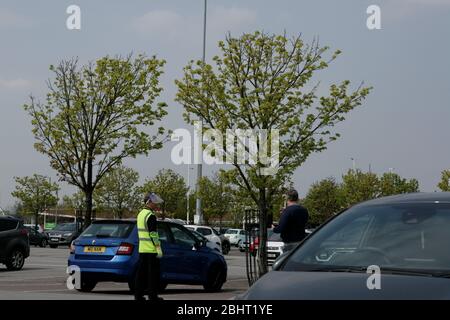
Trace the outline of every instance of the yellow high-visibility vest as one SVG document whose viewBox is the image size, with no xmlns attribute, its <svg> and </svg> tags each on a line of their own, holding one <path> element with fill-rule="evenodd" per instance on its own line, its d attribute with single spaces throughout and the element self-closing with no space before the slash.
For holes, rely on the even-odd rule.
<svg viewBox="0 0 450 320">
<path fill-rule="evenodd" d="M 139 253 L 156 253 L 160 255 L 162 254 L 160 247 L 159 236 L 157 231 L 150 232 L 148 229 L 148 225 L 147 222 L 151 215 L 154 215 L 154 212 L 148 209 L 144 209 L 139 212 L 137 219 L 137 223 L 139 243 Z"/>
</svg>

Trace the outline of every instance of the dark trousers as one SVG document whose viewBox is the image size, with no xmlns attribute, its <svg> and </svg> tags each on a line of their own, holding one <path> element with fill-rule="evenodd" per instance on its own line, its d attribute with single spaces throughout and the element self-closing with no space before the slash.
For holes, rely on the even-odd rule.
<svg viewBox="0 0 450 320">
<path fill-rule="evenodd" d="M 146 289 L 148 289 L 148 296 L 150 300 L 157 299 L 158 295 L 158 291 L 160 278 L 160 262 L 158 258 L 156 253 L 140 253 L 139 258 L 138 265 L 136 273 L 135 292 L 135 300 L 142 299 L 145 293 Z"/>
</svg>

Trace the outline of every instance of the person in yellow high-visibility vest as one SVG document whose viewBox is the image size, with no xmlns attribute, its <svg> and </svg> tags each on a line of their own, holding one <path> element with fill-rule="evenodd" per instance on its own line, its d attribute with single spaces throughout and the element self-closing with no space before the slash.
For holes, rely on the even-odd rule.
<svg viewBox="0 0 450 320">
<path fill-rule="evenodd" d="M 162 257 L 162 253 L 161 246 L 157 229 L 157 220 L 155 212 L 163 201 L 156 193 L 147 193 L 144 198 L 145 207 L 139 213 L 137 217 L 137 223 L 139 243 L 139 259 L 136 273 L 135 292 L 135 300 L 145 300 L 144 295 L 145 288 L 148 288 L 148 294 L 149 300 L 162 300 L 162 298 L 158 297 L 158 290 L 160 278 L 160 265 L 159 258 Z"/>
</svg>

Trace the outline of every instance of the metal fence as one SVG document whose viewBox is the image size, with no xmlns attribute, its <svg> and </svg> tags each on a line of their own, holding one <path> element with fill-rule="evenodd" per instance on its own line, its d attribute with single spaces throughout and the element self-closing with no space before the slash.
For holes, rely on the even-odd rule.
<svg viewBox="0 0 450 320">
<path fill-rule="evenodd" d="M 259 265 L 258 251 L 259 231 L 259 210 L 253 209 L 246 209 L 244 219 L 244 226 L 246 233 L 245 237 L 245 241 L 243 245 L 245 249 L 246 265 L 246 270 L 248 282 L 250 286 L 258 280 L 260 274 Z"/>
</svg>

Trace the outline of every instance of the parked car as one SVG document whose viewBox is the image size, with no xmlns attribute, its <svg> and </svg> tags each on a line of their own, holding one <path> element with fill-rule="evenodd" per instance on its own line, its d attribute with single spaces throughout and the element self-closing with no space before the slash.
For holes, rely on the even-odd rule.
<svg viewBox="0 0 450 320">
<path fill-rule="evenodd" d="M 245 242 L 246 236 L 246 231 L 242 229 L 228 229 L 225 234 L 225 235 L 229 240 L 231 245 L 235 245 L 233 246 L 239 247 L 239 244 Z"/>
<path fill-rule="evenodd" d="M 78 223 L 62 223 L 55 226 L 52 230 L 48 231 L 48 235 L 49 239 L 48 241 L 50 248 L 55 248 L 61 245 L 70 245 L 74 239 L 75 239 L 79 236 L 80 232 L 78 229 Z"/>
<path fill-rule="evenodd" d="M 222 247 L 220 246 L 216 243 L 209 240 L 204 236 L 198 232 L 194 230 L 190 230 L 199 242 L 202 241 L 206 244 L 206 246 L 221 253 L 222 253 Z"/>
<path fill-rule="evenodd" d="M 376 199 L 359 204 L 335 216 L 303 241 L 297 248 L 281 256 L 274 265 L 274 271 L 268 273 L 260 279 L 240 298 L 253 300 L 298 299 L 450 299 L 450 255 L 445 244 L 450 243 L 450 193 L 415 193 L 417 194 L 398 195 Z M 381 290 L 368 286 L 368 266 L 377 266 L 381 273 Z"/>
<path fill-rule="evenodd" d="M 8 270 L 18 270 L 22 269 L 26 258 L 28 257 L 30 252 L 28 232 L 24 226 L 22 220 L 9 216 L 0 216 L 0 263 L 5 264 Z"/>
<path fill-rule="evenodd" d="M 92 291 L 98 282 L 104 281 L 127 282 L 130 290 L 134 290 L 135 275 L 138 259 L 138 238 L 136 222 L 132 220 L 103 220 L 93 222 L 73 243 L 67 265 L 77 265 L 81 270 L 81 291 Z M 219 291 L 227 277 L 227 267 L 224 257 L 217 251 L 207 247 L 205 243 L 197 240 L 193 233 L 181 225 L 167 221 L 158 221 L 157 227 L 162 247 L 163 255 L 161 259 L 161 291 L 169 284 L 203 285 L 204 289 L 208 291 Z"/>
<path fill-rule="evenodd" d="M 268 249 L 268 261 L 271 265 L 277 258 L 280 254 L 285 252 L 279 249 L 285 246 L 281 238 L 281 234 L 275 234 L 272 229 L 268 229 L 268 239 L 270 243 L 267 245 L 272 249 Z M 251 254 L 255 256 L 259 245 L 259 237 L 255 236 L 253 241 L 249 244 L 248 242 L 244 242 L 240 244 L 239 249 L 241 252 L 245 252 L 246 250 L 250 250 Z M 307 236 L 313 232 L 313 229 L 305 229 L 305 233 Z M 270 255 L 269 251 L 273 251 Z M 257 231 L 252 232 L 258 232 Z"/>
<path fill-rule="evenodd" d="M 270 237 L 268 234 L 267 249 L 267 259 L 268 265 L 273 265 L 276 260 L 284 251 L 283 252 L 284 247 L 284 243 L 281 238 L 280 234 L 272 232 L 271 231 Z"/>
<path fill-rule="evenodd" d="M 214 232 L 213 228 L 209 227 L 209 226 L 189 225 L 185 225 L 186 228 L 190 230 L 193 230 L 198 232 L 204 236 L 209 240 L 213 242 L 214 242 L 221 247 L 222 247 L 222 243 L 220 237 Z"/>
<path fill-rule="evenodd" d="M 42 226 L 38 224 L 37 227 L 36 224 L 24 224 L 24 225 L 26 228 L 36 230 L 36 228 L 39 233 L 44 233 L 44 230 Z"/>
<path fill-rule="evenodd" d="M 223 234 L 219 233 L 216 228 L 212 228 L 214 234 L 220 238 L 222 250 L 222 254 L 227 255 L 229 252 L 231 248 L 231 246 L 230 242 L 227 237 Z"/>
<path fill-rule="evenodd" d="M 46 233 L 42 233 L 38 231 L 37 232 L 35 227 L 31 227 L 31 228 L 25 225 L 25 227 L 28 231 L 29 237 L 29 241 L 30 245 L 33 245 L 42 247 L 46 247 L 48 243 L 48 236 Z"/>
</svg>

